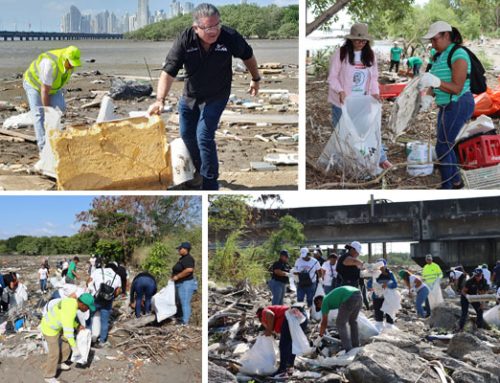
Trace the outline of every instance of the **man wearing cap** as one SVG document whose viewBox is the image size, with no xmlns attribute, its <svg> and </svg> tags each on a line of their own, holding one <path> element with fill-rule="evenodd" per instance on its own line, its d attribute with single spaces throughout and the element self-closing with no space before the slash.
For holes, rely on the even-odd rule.
<svg viewBox="0 0 500 383">
<path fill-rule="evenodd" d="M 192 296 L 197 289 L 197 282 L 194 277 L 195 259 L 190 255 L 191 246 L 190 242 L 182 242 L 177 248 L 180 257 L 177 263 L 173 267 L 171 280 L 175 281 L 176 292 L 178 300 L 178 316 L 181 316 L 182 325 L 188 325 L 191 314 L 191 302 Z"/>
<path fill-rule="evenodd" d="M 401 47 L 400 48 L 397 41 L 395 41 L 393 46 L 390 51 L 391 59 L 389 72 L 391 72 L 394 66 L 395 68 L 395 73 L 399 73 L 399 66 L 401 58 L 402 53 L 403 51 Z"/>
<path fill-rule="evenodd" d="M 198 174 L 201 175 L 201 185 L 191 185 L 204 190 L 218 190 L 219 165 L 215 140 L 215 135 L 221 115 L 225 108 L 231 91 L 232 71 L 232 57 L 240 58 L 250 74 L 251 81 L 248 91 L 252 97 L 258 94 L 260 77 L 256 59 L 250 46 L 237 31 L 222 24 L 218 10 L 213 4 L 201 3 L 193 10 L 193 24 L 183 32 L 174 43 L 166 58 L 159 80 L 156 101 L 149 109 L 150 114 L 159 114 L 163 111 L 165 100 L 180 69 L 184 66 L 187 75 L 183 94 L 178 105 L 180 134 L 189 151 Z"/>
<path fill-rule="evenodd" d="M 302 302 L 306 299 L 308 307 L 313 306 L 313 298 L 316 290 L 318 279 L 322 274 L 319 262 L 314 258 L 310 256 L 310 252 L 308 248 L 305 247 L 300 249 L 300 258 L 296 260 L 294 267 L 295 273 L 298 277 L 297 290 L 297 301 Z"/>
<path fill-rule="evenodd" d="M 465 325 L 467 319 L 469 307 L 469 302 L 465 295 L 477 295 L 486 294 L 488 290 L 488 287 L 484 278 L 481 268 L 478 268 L 473 271 L 473 275 L 470 279 L 466 281 L 465 286 L 462 290 L 461 297 L 461 307 L 462 311 L 461 316 L 459 323 L 459 331 L 462 331 Z M 476 312 L 477 316 L 477 324 L 478 328 L 485 328 L 483 317 L 483 312 L 480 302 L 470 302 Z"/>
<path fill-rule="evenodd" d="M 85 312 L 89 310 L 95 311 L 94 299 L 90 294 L 84 293 L 78 299 L 70 298 L 64 298 L 57 304 L 46 312 L 41 321 L 41 331 L 47 343 L 48 349 L 47 359 L 44 371 L 45 382 L 50 383 L 57 383 L 58 381 L 55 377 L 58 369 L 65 371 L 71 369 L 64 362 L 69 358 L 71 351 L 77 358 L 80 354 L 77 347 L 75 339 L 75 328 L 80 327 L 76 319 L 78 310 Z"/>
<path fill-rule="evenodd" d="M 43 107 L 57 107 L 64 112 L 66 107 L 62 89 L 69 80 L 75 67 L 81 66 L 80 55 L 80 50 L 74 46 L 69 46 L 63 49 L 51 50 L 43 53 L 34 60 L 24 74 L 23 79 L 23 84 L 34 120 L 35 133 L 40 153 L 45 145 L 44 112 Z"/>
<path fill-rule="evenodd" d="M 422 271 L 422 277 L 424 281 L 431 289 L 436 280 L 441 279 L 443 276 L 442 270 L 438 264 L 433 262 L 433 257 L 430 253 L 425 256 L 426 264 Z"/>
<path fill-rule="evenodd" d="M 291 267 L 288 262 L 289 258 L 288 250 L 281 250 L 279 260 L 272 265 L 270 270 L 272 274 L 271 278 L 268 284 L 272 294 L 272 305 L 283 305 L 283 302 L 286 290 L 286 287 L 289 282 L 289 274 Z"/>
</svg>

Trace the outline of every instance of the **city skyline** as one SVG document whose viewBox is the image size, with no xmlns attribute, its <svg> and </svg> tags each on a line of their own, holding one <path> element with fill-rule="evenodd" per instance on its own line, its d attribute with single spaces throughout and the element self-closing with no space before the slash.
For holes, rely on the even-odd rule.
<svg viewBox="0 0 500 383">
<path fill-rule="evenodd" d="M 128 0 L 124 1 L 116 0 L 106 0 L 104 8 L 102 0 L 51 0 L 41 3 L 36 0 L 24 0 L 22 5 L 16 0 L 2 0 L 5 6 L 0 15 L 0 30 L 21 31 L 30 31 L 61 32 L 62 17 L 69 12 L 71 6 L 75 6 L 82 15 L 89 15 L 94 16 L 107 11 L 109 15 L 114 14 L 118 22 L 122 22 L 123 17 L 128 13 L 128 17 L 136 15 L 138 8 L 138 0 Z M 169 17 L 171 9 L 172 0 L 149 0 L 149 9 L 151 17 Z M 253 3 L 263 6 L 274 4 L 281 6 L 285 6 L 294 4 L 298 4 L 298 0 L 248 0 L 247 3 Z M 217 6 L 232 4 L 240 4 L 243 0 L 214 0 L 210 2 Z M 193 3 L 193 8 L 203 1 L 197 0 L 186 1 L 182 0 L 176 2 L 182 4 L 189 2 Z M 162 9 L 165 16 L 157 14 Z"/>
</svg>

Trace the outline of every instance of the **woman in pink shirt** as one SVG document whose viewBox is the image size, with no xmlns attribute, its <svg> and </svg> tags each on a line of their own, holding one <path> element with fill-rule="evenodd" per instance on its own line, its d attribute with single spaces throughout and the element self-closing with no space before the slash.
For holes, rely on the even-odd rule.
<svg viewBox="0 0 500 383">
<path fill-rule="evenodd" d="M 370 46 L 370 41 L 373 37 L 368 34 L 368 26 L 365 24 L 354 24 L 351 28 L 350 34 L 345 36 L 346 41 L 340 48 L 336 50 L 332 57 L 328 79 L 329 87 L 328 101 L 332 104 L 332 122 L 335 129 L 342 115 L 342 107 L 347 97 L 370 95 L 380 101 L 378 79 L 378 68 L 376 58 L 374 52 Z M 384 148 L 382 148 L 380 153 L 379 166 L 385 169 L 391 168 L 392 164 L 387 159 Z"/>
</svg>

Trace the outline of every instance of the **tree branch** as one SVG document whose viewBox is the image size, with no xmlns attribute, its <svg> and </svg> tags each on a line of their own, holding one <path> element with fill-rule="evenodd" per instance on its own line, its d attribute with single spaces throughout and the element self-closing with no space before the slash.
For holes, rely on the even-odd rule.
<svg viewBox="0 0 500 383">
<path fill-rule="evenodd" d="M 306 25 L 306 36 L 312 33 L 329 20 L 337 13 L 349 3 L 353 0 L 337 0 L 332 6 L 322 13 L 314 20 Z"/>
</svg>

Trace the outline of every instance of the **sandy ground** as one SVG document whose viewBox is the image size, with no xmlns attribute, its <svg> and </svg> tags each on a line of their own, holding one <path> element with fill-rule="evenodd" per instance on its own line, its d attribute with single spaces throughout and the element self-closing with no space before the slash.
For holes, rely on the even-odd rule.
<svg viewBox="0 0 500 383">
<path fill-rule="evenodd" d="M 153 383 L 172 382 L 180 382 L 185 383 L 202 381 L 202 347 L 200 341 L 195 348 L 168 352 L 169 358 L 160 364 L 155 364 L 148 360 L 131 358 L 115 347 L 92 350 L 89 357 L 91 361 L 89 368 L 77 368 L 73 363 L 71 371 L 61 373 L 58 377 L 62 382 L 94 383 L 105 382 L 117 383 L 126 382 L 149 382 Z M 45 361 L 45 355 L 36 352 L 26 357 L 8 358 L 0 357 L 0 369 L 3 381 L 20 382 L 43 382 L 43 365 Z M 21 280 L 28 288 L 28 306 L 37 305 L 42 296 L 39 291 L 36 272 L 44 257 L 32 256 L 0 256 L 0 273 L 14 271 L 20 274 Z M 0 351 L 6 346 L 13 344 L 22 344 L 24 334 L 16 334 L 14 335 L 0 335 Z M 193 321 L 199 322 L 201 307 L 201 300 L 199 296 L 193 304 Z M 51 256 L 48 261 L 52 267 L 64 256 Z M 81 256 L 80 269 L 84 269 L 88 257 Z M 32 317 L 32 324 L 36 327 L 38 320 Z M 112 334 L 108 340 L 113 344 L 114 340 Z M 177 326 L 174 324 L 166 324 L 166 326 Z M 186 327 L 187 332 L 193 327 Z M 4 321 L 0 316 L 0 322 Z"/>
<path fill-rule="evenodd" d="M 279 141 L 274 138 L 281 136 L 292 136 L 298 134 L 298 124 L 267 124 L 261 127 L 254 124 L 221 123 L 217 135 L 217 140 L 220 168 L 220 183 L 222 189 L 297 189 L 297 165 L 279 165 L 275 172 L 250 172 L 250 161 L 263 161 L 263 157 L 269 153 L 296 153 L 299 145 L 294 141 Z M 56 190 L 55 181 L 34 174 L 32 168 L 38 159 L 38 151 L 35 143 L 21 142 L 8 142 L 0 140 L 0 187 L 6 190 Z M 63 122 L 68 125 L 92 123 L 98 115 L 98 108 L 81 109 L 81 105 L 92 101 L 91 91 L 106 91 L 110 89 L 112 76 L 104 73 L 96 75 L 99 66 L 97 62 L 91 67 L 87 66 L 88 75 L 74 75 L 66 88 L 67 110 Z M 295 95 L 291 101 L 276 105 L 269 105 L 268 95 L 263 95 L 253 98 L 246 93 L 250 79 L 248 74 L 234 73 L 232 92 L 237 99 L 261 103 L 264 107 L 255 109 L 245 109 L 240 105 L 228 104 L 227 111 L 255 114 L 265 118 L 265 114 L 297 115 L 298 105 Z M 264 75 L 260 89 L 286 89 L 295 94 L 298 90 L 298 70 L 296 65 L 282 63 L 286 66 L 281 74 Z M 22 86 L 22 79 L 9 77 L 0 81 L 1 101 L 7 101 L 18 107 L 28 109 L 27 101 Z M 176 105 L 185 83 L 179 81 L 174 83 L 167 102 L 173 107 L 173 112 L 162 114 L 166 123 L 169 142 L 180 136 L 176 116 Z M 120 118 L 128 117 L 129 111 L 146 111 L 154 101 L 155 92 L 151 97 L 145 97 L 129 101 L 115 101 L 115 113 Z M 19 112 L 11 111 L 0 111 L 0 123 Z M 34 135 L 33 128 L 16 130 L 19 132 Z M 156 92 L 157 81 L 153 79 L 153 88 Z M 255 137 L 256 135 L 264 136 L 264 141 Z M 104 82 L 99 84 L 91 83 L 96 80 Z"/>
<path fill-rule="evenodd" d="M 328 85 L 324 78 L 317 78 L 309 77 L 307 80 L 306 119 L 306 155 L 307 159 L 306 174 L 306 185 L 307 189 L 326 188 L 340 188 L 339 182 L 350 182 L 346 188 L 369 189 L 389 188 L 394 189 L 437 189 L 440 185 L 440 176 L 436 165 L 432 175 L 424 177 L 412 177 L 407 174 L 405 165 L 396 166 L 383 177 L 375 182 L 355 180 L 342 180 L 340 176 L 330 174 L 326 176 L 315 168 L 315 164 L 331 134 L 331 107 L 327 101 Z M 435 143 L 436 139 L 436 134 L 435 130 L 437 115 L 436 109 L 424 113 L 420 113 L 407 130 L 395 143 L 389 142 L 385 130 L 392 107 L 393 102 L 385 99 L 382 106 L 383 115 L 382 120 L 382 140 L 388 150 L 388 158 L 394 165 L 407 163 L 406 143 L 417 140 Z M 488 85 L 493 88 L 499 84 L 500 64 L 500 40 L 492 40 L 481 46 L 473 45 L 469 46 L 473 51 L 484 50 L 494 63 L 495 70 L 487 72 Z M 380 71 L 390 69 L 384 66 Z M 495 118 L 497 127 L 499 118 Z"/>
</svg>

